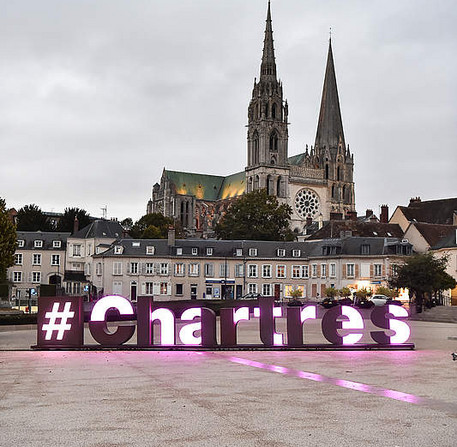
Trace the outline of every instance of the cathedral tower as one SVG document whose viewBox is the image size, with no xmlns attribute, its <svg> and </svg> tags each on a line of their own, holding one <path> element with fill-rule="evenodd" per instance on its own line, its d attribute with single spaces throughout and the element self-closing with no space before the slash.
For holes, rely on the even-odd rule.
<svg viewBox="0 0 457 447">
<path fill-rule="evenodd" d="M 268 7 L 263 51 L 259 81 L 255 80 L 251 99 L 248 111 L 248 126 L 247 139 L 248 157 L 246 170 L 247 192 L 263 188 L 271 195 L 286 199 L 288 195 L 288 180 L 289 176 L 288 153 L 288 111 L 287 102 L 284 102 L 282 84 L 277 78 L 274 50 L 270 3 L 268 1 Z"/>
</svg>

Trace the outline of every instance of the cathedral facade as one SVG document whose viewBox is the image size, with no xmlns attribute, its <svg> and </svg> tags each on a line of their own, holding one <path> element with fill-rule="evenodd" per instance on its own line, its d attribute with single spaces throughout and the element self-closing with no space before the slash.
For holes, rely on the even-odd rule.
<svg viewBox="0 0 457 447">
<path fill-rule="evenodd" d="M 277 197 L 280 202 L 289 204 L 293 211 L 291 217 L 291 228 L 297 234 L 303 234 L 306 227 L 314 222 L 329 220 L 331 216 L 338 219 L 345 218 L 355 211 L 355 192 L 353 178 L 354 158 L 345 142 L 337 87 L 332 48 L 330 39 L 319 118 L 314 146 L 303 153 L 288 157 L 288 105 L 283 96 L 283 87 L 277 76 L 274 48 L 270 3 L 268 7 L 263 50 L 259 80 L 255 79 L 251 98 L 248 109 L 247 142 L 247 164 L 245 170 L 225 177 L 202 174 L 164 170 L 160 182 L 155 184 L 147 208 L 147 213 L 158 212 L 179 221 L 188 236 L 211 236 L 214 227 L 232 202 L 244 193 L 264 188 L 269 194 Z"/>
</svg>

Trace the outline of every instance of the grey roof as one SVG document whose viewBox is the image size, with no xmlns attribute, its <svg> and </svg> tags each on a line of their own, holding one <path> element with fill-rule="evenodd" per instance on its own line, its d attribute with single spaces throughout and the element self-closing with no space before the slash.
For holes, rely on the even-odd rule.
<svg viewBox="0 0 457 447">
<path fill-rule="evenodd" d="M 80 238 L 84 239 L 93 238 L 111 238 L 118 239 L 123 237 L 123 229 L 119 222 L 115 221 L 105 220 L 99 219 L 94 221 L 82 229 L 72 235 L 72 238 Z"/>
<path fill-rule="evenodd" d="M 451 233 L 447 235 L 447 237 L 442 238 L 437 244 L 432 247 L 432 249 L 451 248 L 453 248 L 457 247 L 457 228 L 455 227 L 454 226 L 454 231 L 450 232 Z"/>
<path fill-rule="evenodd" d="M 210 259 L 215 258 L 237 258 L 241 261 L 259 259 L 281 259 L 294 260 L 314 258 L 326 256 L 357 256 L 366 254 L 371 256 L 376 255 L 410 254 L 411 250 L 411 244 L 404 242 L 399 238 L 369 237 L 349 237 L 347 238 L 327 239 L 315 241 L 293 242 L 261 241 L 230 240 L 226 241 L 220 240 L 211 240 L 193 239 L 176 240 L 174 246 L 169 246 L 167 239 L 124 239 L 114 242 L 109 249 L 94 257 L 142 257 L 146 258 L 165 257 L 190 257 Z M 146 255 L 146 246 L 154 246 L 154 255 Z M 123 247 L 123 254 L 115 254 L 115 246 Z M 249 248 L 257 248 L 257 255 L 250 256 Z M 362 253 L 362 245 L 369 246 L 369 253 Z M 285 249 L 284 256 L 278 256 L 278 249 Z M 293 250 L 300 250 L 299 256 L 293 256 Z M 213 248 L 212 255 L 207 255 L 207 248 Z M 192 255 L 192 248 L 197 248 L 197 255 Z M 237 256 L 237 249 L 242 249 L 242 256 Z M 182 255 L 177 254 L 178 247 L 182 250 Z M 409 247 L 405 250 L 401 247 Z"/>
<path fill-rule="evenodd" d="M 17 240 L 24 240 L 24 247 L 18 247 L 18 250 L 30 249 L 49 250 L 64 250 L 66 246 L 67 240 L 71 233 L 67 232 L 44 232 L 38 231 L 34 232 L 22 231 L 17 231 Z M 34 247 L 34 240 L 42 240 L 42 247 Z M 61 247 L 53 247 L 53 241 L 61 241 Z"/>
</svg>

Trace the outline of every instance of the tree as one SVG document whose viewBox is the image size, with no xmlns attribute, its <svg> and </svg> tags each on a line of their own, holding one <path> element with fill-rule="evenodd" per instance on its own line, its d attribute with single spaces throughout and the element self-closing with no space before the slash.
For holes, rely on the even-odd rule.
<svg viewBox="0 0 457 447">
<path fill-rule="evenodd" d="M 57 230 L 63 232 L 69 232 L 73 234 L 75 217 L 77 217 L 78 221 L 78 228 L 80 229 L 85 227 L 91 223 L 90 217 L 86 210 L 75 207 L 73 208 L 65 208 L 64 213 L 59 222 L 57 226 Z"/>
<path fill-rule="evenodd" d="M 48 219 L 37 205 L 33 204 L 29 204 L 31 205 L 26 205 L 19 210 L 17 214 L 17 231 L 52 231 L 52 229 Z"/>
<path fill-rule="evenodd" d="M 336 297 L 339 292 L 338 290 L 332 287 L 327 287 L 325 290 L 325 296 L 328 297 L 332 298 Z"/>
<path fill-rule="evenodd" d="M 435 258 L 432 253 L 426 253 L 424 254 L 418 254 L 411 256 L 402 266 L 397 266 L 396 273 L 390 281 L 391 286 L 399 288 L 408 288 L 415 296 L 417 312 L 422 312 L 423 305 L 431 306 L 431 295 L 433 293 L 455 287 L 456 283 L 455 279 L 445 272 L 448 260 L 446 257 L 440 258 Z"/>
<path fill-rule="evenodd" d="M 343 297 L 347 298 L 347 297 L 351 296 L 351 291 L 348 287 L 344 287 L 338 291 L 340 296 Z"/>
<path fill-rule="evenodd" d="M 120 223 L 124 230 L 126 231 L 130 231 L 132 228 L 134 223 L 133 222 L 132 218 L 128 217 L 124 219 L 123 219 Z"/>
<path fill-rule="evenodd" d="M 377 288 L 376 293 L 377 294 L 383 295 L 389 298 L 393 297 L 394 296 L 394 292 L 390 289 L 386 287 L 382 286 L 381 286 Z"/>
<path fill-rule="evenodd" d="M 279 204 L 278 199 L 274 196 L 268 195 L 265 189 L 250 192 L 244 195 L 232 204 L 216 226 L 215 231 L 218 239 L 275 240 L 293 240 L 293 234 L 290 229 L 289 224 L 289 220 L 292 210 L 290 206 L 285 204 Z"/>
<path fill-rule="evenodd" d="M 7 272 L 8 268 L 14 265 L 14 255 L 17 243 L 17 236 L 15 227 L 9 217 L 6 207 L 5 200 L 0 197 L 0 282 L 6 280 Z"/>
<path fill-rule="evenodd" d="M 159 213 L 151 213 L 143 216 L 133 225 L 129 233 L 132 238 L 143 238 L 164 239 L 168 237 L 168 229 L 174 226 L 174 222 L 173 219 L 166 217 Z"/>
</svg>

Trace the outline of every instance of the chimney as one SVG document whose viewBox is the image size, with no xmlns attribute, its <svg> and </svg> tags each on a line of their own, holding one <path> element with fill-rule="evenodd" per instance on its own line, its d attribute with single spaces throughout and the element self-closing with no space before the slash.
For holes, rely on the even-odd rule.
<svg viewBox="0 0 457 447">
<path fill-rule="evenodd" d="M 175 228 L 170 226 L 168 230 L 168 246 L 171 247 L 175 245 Z"/>
<path fill-rule="evenodd" d="M 348 211 L 346 214 L 346 219 L 349 220 L 353 221 L 357 221 L 357 212 L 355 211 Z"/>
<path fill-rule="evenodd" d="M 366 212 L 365 217 L 368 218 L 372 216 L 373 215 L 373 211 L 371 209 L 367 209 Z"/>
<path fill-rule="evenodd" d="M 79 221 L 76 215 L 75 216 L 73 228 L 73 234 L 75 234 L 79 229 Z"/>
<path fill-rule="evenodd" d="M 388 205 L 381 205 L 381 209 L 380 220 L 381 223 L 388 223 L 389 217 L 389 210 Z"/>
<path fill-rule="evenodd" d="M 413 204 L 421 203 L 421 198 L 418 196 L 419 197 L 411 198 L 408 206 L 410 207 L 415 205 Z"/>
<path fill-rule="evenodd" d="M 330 215 L 330 219 L 331 221 L 338 220 L 342 220 L 342 213 L 340 212 L 331 212 Z"/>
</svg>

